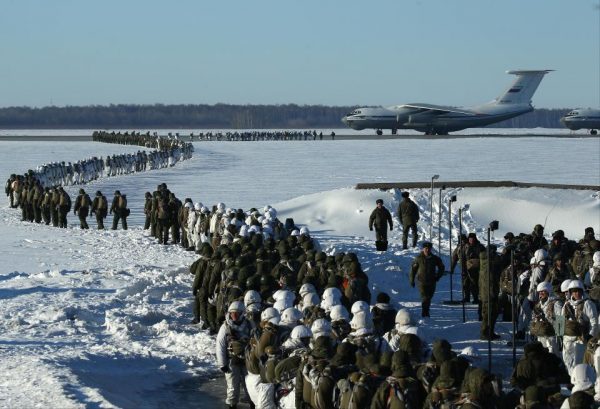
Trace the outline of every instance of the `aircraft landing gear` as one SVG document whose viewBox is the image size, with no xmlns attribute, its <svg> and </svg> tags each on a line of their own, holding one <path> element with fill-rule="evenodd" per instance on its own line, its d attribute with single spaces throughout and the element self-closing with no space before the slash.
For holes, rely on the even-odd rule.
<svg viewBox="0 0 600 409">
<path fill-rule="evenodd" d="M 392 135 L 396 135 L 397 133 L 397 129 L 392 129 L 391 132 Z"/>
<path fill-rule="evenodd" d="M 376 132 L 377 135 L 380 136 L 384 133 L 382 131 L 381 129 L 377 129 Z"/>
<path fill-rule="evenodd" d="M 593 129 L 591 131 L 590 129 L 590 134 L 593 135 L 597 135 L 597 130 Z"/>
</svg>

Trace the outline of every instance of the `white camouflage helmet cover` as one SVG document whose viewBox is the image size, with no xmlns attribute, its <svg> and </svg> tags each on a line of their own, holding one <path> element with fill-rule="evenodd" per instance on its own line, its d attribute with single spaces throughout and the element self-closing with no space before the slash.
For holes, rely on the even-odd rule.
<svg viewBox="0 0 600 409">
<path fill-rule="evenodd" d="M 332 322 L 343 320 L 347 322 L 349 322 L 350 318 L 349 314 L 347 310 L 344 306 L 340 304 L 341 305 L 336 305 L 332 307 L 329 314 Z"/>
<path fill-rule="evenodd" d="M 275 302 L 273 306 L 276 309 L 280 312 L 280 314 L 287 309 L 293 306 L 292 302 L 291 302 L 286 299 L 280 299 Z"/>
<path fill-rule="evenodd" d="M 309 338 L 313 336 L 311 329 L 304 325 L 298 325 L 291 331 L 290 338 L 295 339 L 305 338 Z"/>
<path fill-rule="evenodd" d="M 303 227 L 301 227 L 300 231 L 300 235 L 310 235 L 309 229 L 305 226 Z"/>
<path fill-rule="evenodd" d="M 325 319 L 321 318 L 316 320 L 315 320 L 311 326 L 311 330 L 313 335 L 314 340 L 315 339 L 321 336 L 330 336 L 331 334 L 331 325 L 329 321 Z"/>
<path fill-rule="evenodd" d="M 243 302 L 241 301 L 234 301 L 229 305 L 228 309 L 228 313 L 233 312 L 245 313 L 245 307 Z"/>
<path fill-rule="evenodd" d="M 225 211 L 225 204 L 221 202 L 220 201 L 217 205 L 217 212 L 222 213 Z"/>
<path fill-rule="evenodd" d="M 272 323 L 278 325 L 280 320 L 280 314 L 278 310 L 272 307 L 267 307 L 261 314 L 261 321 L 267 321 Z"/>
<path fill-rule="evenodd" d="M 199 211 L 201 211 L 202 207 L 203 206 L 199 203 L 197 201 L 194 205 L 194 210 Z"/>
<path fill-rule="evenodd" d="M 545 249 L 539 249 L 535 251 L 534 256 L 536 263 L 539 263 L 547 258 L 547 253 Z"/>
<path fill-rule="evenodd" d="M 293 302 L 295 298 L 294 292 L 287 290 L 280 289 L 282 290 L 277 290 L 272 296 L 272 298 L 276 301 L 280 300 L 281 299 L 285 299 Z"/>
<path fill-rule="evenodd" d="M 297 308 L 293 307 L 292 307 L 285 309 L 281 315 L 280 324 L 285 324 L 285 325 L 298 323 L 302 320 L 303 316 L 302 312 L 300 312 Z"/>
<path fill-rule="evenodd" d="M 360 300 L 354 303 L 351 307 L 351 314 L 355 314 L 361 311 L 370 311 L 370 307 L 368 303 L 364 301 Z"/>
<path fill-rule="evenodd" d="M 257 291 L 253 290 L 248 290 L 245 295 L 244 298 L 244 303 L 247 308 L 250 304 L 258 303 L 262 303 L 262 298 L 260 294 Z"/>
<path fill-rule="evenodd" d="M 299 230 L 295 229 L 291 231 L 290 235 L 293 236 L 298 236 L 300 235 Z"/>
<path fill-rule="evenodd" d="M 185 202 L 184 207 L 190 209 L 194 208 L 194 205 L 190 202 Z"/>
<path fill-rule="evenodd" d="M 316 289 L 313 284 L 310 283 L 306 283 L 302 285 L 299 291 L 300 296 L 303 297 L 308 293 L 316 293 Z"/>
<path fill-rule="evenodd" d="M 568 289 L 569 291 L 573 289 L 579 289 L 583 290 L 584 289 L 584 285 L 583 284 L 580 280 L 574 279 L 575 280 L 571 280 L 571 282 L 569 285 Z"/>
<path fill-rule="evenodd" d="M 553 289 L 552 285 L 549 282 L 545 281 L 541 281 L 537 286 L 536 290 L 537 292 L 544 291 L 551 295 L 553 293 Z"/>
<path fill-rule="evenodd" d="M 329 297 L 330 298 L 325 298 L 321 300 L 320 306 L 326 313 L 330 312 L 332 307 L 336 305 L 340 305 L 341 301 L 340 300 L 335 298 Z"/>
<path fill-rule="evenodd" d="M 567 292 L 569 288 L 569 286 L 572 280 L 571 279 L 567 279 L 562 282 L 560 288 L 561 292 Z"/>
<path fill-rule="evenodd" d="M 395 323 L 401 325 L 410 325 L 412 322 L 412 317 L 409 310 L 405 308 L 403 308 L 398 311 L 395 317 Z"/>
<path fill-rule="evenodd" d="M 360 311 L 355 314 L 350 322 L 350 326 L 353 330 L 368 329 L 373 329 L 373 322 L 371 314 L 367 311 Z"/>
<path fill-rule="evenodd" d="M 341 300 L 342 295 L 340 290 L 336 287 L 329 287 L 324 290 L 322 297 L 323 299 L 332 298 L 336 299 L 337 300 Z"/>
<path fill-rule="evenodd" d="M 600 251 L 596 251 L 593 256 L 593 267 L 600 267 Z"/>
<path fill-rule="evenodd" d="M 318 295 L 318 294 L 310 292 L 310 293 L 305 294 L 303 298 L 302 297 L 302 302 L 303 308 L 311 307 L 314 306 L 318 306 L 320 303 L 320 299 Z"/>
</svg>

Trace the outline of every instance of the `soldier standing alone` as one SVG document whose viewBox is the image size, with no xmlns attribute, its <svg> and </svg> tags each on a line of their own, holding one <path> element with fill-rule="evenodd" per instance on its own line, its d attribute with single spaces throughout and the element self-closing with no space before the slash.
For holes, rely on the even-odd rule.
<svg viewBox="0 0 600 409">
<path fill-rule="evenodd" d="M 414 259 L 410 274 L 410 284 L 414 289 L 415 285 L 415 276 L 419 282 L 419 290 L 422 300 L 422 317 L 430 317 L 429 311 L 432 297 L 435 292 L 437 282 L 443 275 L 445 267 L 440 257 L 432 254 L 432 243 L 425 242 L 421 253 Z"/>
<path fill-rule="evenodd" d="M 402 195 L 403 199 L 398 206 L 398 216 L 403 228 L 403 238 L 402 236 L 403 249 L 407 249 L 407 246 L 409 230 L 412 230 L 412 247 L 416 246 L 418 238 L 417 229 L 417 223 L 419 220 L 419 208 L 409 197 L 409 192 L 403 192 Z"/>
<path fill-rule="evenodd" d="M 388 209 L 383 204 L 383 199 L 376 199 L 376 207 L 371 214 L 369 220 L 369 229 L 372 231 L 375 226 L 376 238 L 376 247 L 378 251 L 383 251 L 387 250 L 387 227 L 389 223 L 389 230 L 393 230 L 393 224 L 391 215 Z"/>
</svg>

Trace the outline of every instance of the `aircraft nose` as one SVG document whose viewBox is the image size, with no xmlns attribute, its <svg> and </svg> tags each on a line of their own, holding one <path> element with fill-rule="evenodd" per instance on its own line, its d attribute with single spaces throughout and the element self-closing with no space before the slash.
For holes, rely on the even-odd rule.
<svg viewBox="0 0 600 409">
<path fill-rule="evenodd" d="M 348 120 L 347 116 L 345 116 L 341 118 L 341 122 L 345 125 L 348 126 Z"/>
</svg>

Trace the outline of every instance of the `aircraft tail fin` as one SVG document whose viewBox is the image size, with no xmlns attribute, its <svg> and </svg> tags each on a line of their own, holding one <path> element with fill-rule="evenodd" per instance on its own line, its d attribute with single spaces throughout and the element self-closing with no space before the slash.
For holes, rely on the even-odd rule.
<svg viewBox="0 0 600 409">
<path fill-rule="evenodd" d="M 515 70 L 506 72 L 512 74 L 518 76 L 507 90 L 500 96 L 494 100 L 494 104 L 530 104 L 532 96 L 533 96 L 545 74 L 546 74 L 554 70 Z"/>
</svg>

